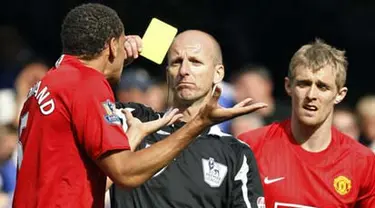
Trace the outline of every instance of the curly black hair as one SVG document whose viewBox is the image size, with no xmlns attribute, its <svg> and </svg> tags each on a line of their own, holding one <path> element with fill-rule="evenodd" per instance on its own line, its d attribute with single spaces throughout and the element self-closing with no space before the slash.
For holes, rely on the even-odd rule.
<svg viewBox="0 0 375 208">
<path fill-rule="evenodd" d="M 83 4 L 72 9 L 66 16 L 62 25 L 61 36 L 62 45 L 64 54 L 72 55 L 80 57 L 82 59 L 89 60 L 98 56 L 104 48 L 106 43 L 111 39 L 120 37 L 124 30 L 123 24 L 116 11 L 104 5 L 95 3 L 90 3 L 86 4 Z"/>
</svg>

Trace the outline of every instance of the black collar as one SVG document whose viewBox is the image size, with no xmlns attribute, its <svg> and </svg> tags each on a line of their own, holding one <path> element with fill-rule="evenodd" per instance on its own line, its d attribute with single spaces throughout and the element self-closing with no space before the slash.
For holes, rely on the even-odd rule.
<svg viewBox="0 0 375 208">
<path fill-rule="evenodd" d="M 186 124 L 186 122 L 179 121 L 181 122 L 176 122 L 173 124 L 169 126 L 164 130 L 168 131 L 172 131 L 170 132 L 172 133 L 176 131 Z M 206 130 L 205 128 L 201 135 L 207 135 L 209 132 L 210 128 L 206 128 Z"/>
</svg>

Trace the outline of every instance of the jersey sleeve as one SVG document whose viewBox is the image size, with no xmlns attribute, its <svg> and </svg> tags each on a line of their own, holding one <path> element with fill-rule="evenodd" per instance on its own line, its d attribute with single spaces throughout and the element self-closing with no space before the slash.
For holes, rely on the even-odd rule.
<svg viewBox="0 0 375 208">
<path fill-rule="evenodd" d="M 91 89 L 81 89 L 73 95 L 72 108 L 71 114 L 75 131 L 79 145 L 83 148 L 90 157 L 95 160 L 105 153 L 112 150 L 121 150 L 130 149 L 127 136 L 126 135 L 121 127 L 121 122 L 119 117 L 114 112 L 115 106 L 113 98 L 109 91 L 98 93 L 96 90 L 101 87 L 96 85 L 95 90 Z M 104 87 L 99 90 L 105 90 L 105 85 Z"/>
<path fill-rule="evenodd" d="M 238 153 L 237 162 L 234 179 L 233 184 L 233 190 L 231 190 L 232 196 L 232 206 L 230 207 L 237 208 L 263 207 L 260 205 L 264 205 L 264 194 L 262 185 L 257 165 L 256 160 L 253 153 L 250 148 L 246 144 L 242 144 L 240 149 Z"/>
<path fill-rule="evenodd" d="M 363 208 L 367 208 L 374 207 L 375 205 L 375 155 L 370 155 L 372 156 L 367 156 L 367 162 L 366 169 L 363 180 L 364 180 L 364 184 L 362 186 L 359 194 L 358 203 L 359 207 Z"/>
</svg>

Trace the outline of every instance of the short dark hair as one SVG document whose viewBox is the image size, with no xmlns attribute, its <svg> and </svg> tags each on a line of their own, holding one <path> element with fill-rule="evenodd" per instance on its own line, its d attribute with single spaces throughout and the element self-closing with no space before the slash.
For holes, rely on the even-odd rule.
<svg viewBox="0 0 375 208">
<path fill-rule="evenodd" d="M 61 32 L 61 39 L 64 54 L 78 56 L 83 59 L 89 60 L 98 56 L 103 50 L 107 41 L 113 38 L 119 38 L 124 31 L 124 26 L 116 11 L 104 5 L 95 3 L 89 3 L 87 4 L 83 4 L 74 8 L 68 13 L 63 22 Z"/>
</svg>

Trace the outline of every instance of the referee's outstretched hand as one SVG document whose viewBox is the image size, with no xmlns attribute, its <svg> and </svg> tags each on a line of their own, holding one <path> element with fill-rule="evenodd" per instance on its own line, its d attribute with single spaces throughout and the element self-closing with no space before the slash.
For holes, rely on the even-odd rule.
<svg viewBox="0 0 375 208">
<path fill-rule="evenodd" d="M 208 125 L 212 125 L 246 114 L 250 113 L 263 108 L 267 107 L 267 104 L 260 102 L 255 102 L 250 98 L 245 99 L 237 104 L 231 108 L 225 108 L 219 105 L 218 101 L 222 91 L 220 87 L 215 87 L 214 91 L 212 96 L 206 105 L 201 108 L 198 114 L 194 119 L 199 119 L 203 121 L 203 123 Z"/>
<path fill-rule="evenodd" d="M 177 112 L 180 111 L 176 108 L 174 109 L 169 111 L 165 113 L 165 114 L 162 118 L 155 120 L 147 122 L 142 123 L 138 118 L 133 117 L 132 113 L 125 109 L 121 111 L 125 114 L 125 115 L 128 128 L 126 132 L 126 133 L 128 137 L 130 146 L 132 151 L 136 149 L 136 148 L 140 143 L 143 139 L 146 136 L 158 130 L 164 126 L 166 126 L 172 124 L 181 118 L 182 118 L 182 114 Z"/>
</svg>

